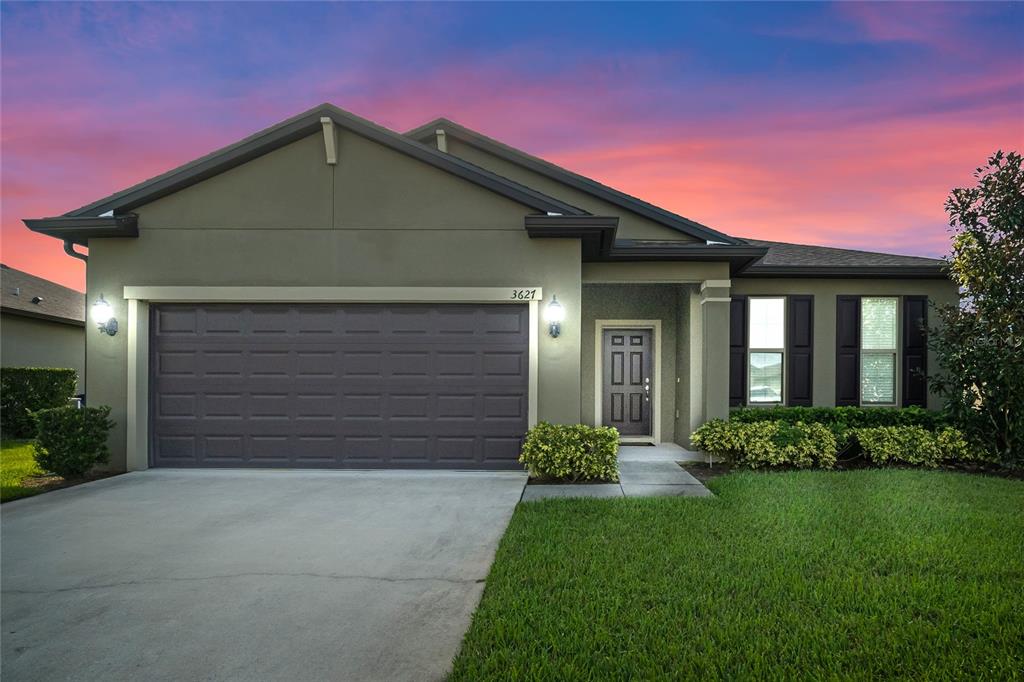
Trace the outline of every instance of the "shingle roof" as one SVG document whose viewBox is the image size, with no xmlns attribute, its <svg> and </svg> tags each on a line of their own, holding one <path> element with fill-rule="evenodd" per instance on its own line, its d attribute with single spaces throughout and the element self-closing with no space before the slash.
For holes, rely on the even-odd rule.
<svg viewBox="0 0 1024 682">
<path fill-rule="evenodd" d="M 429 122 L 405 133 L 407 137 L 421 141 L 429 139 L 439 129 L 460 140 L 513 163 L 626 209 L 671 228 L 702 240 L 718 241 L 727 244 L 737 244 L 737 239 L 702 224 L 679 215 L 564 168 L 442 117 Z"/>
<path fill-rule="evenodd" d="M 85 297 L 83 293 L 16 269 L 0 263 L 0 307 L 3 311 L 62 322 L 83 325 L 85 317 Z"/>
<path fill-rule="evenodd" d="M 889 273 L 895 276 L 942 276 L 945 264 L 940 259 L 819 246 L 751 239 L 745 239 L 750 245 L 768 247 L 767 254 L 747 269 L 743 276 L 785 275 L 790 271 L 798 271 L 805 275 L 817 272 L 823 276 L 843 277 L 854 271 L 868 275 L 877 275 Z"/>
</svg>

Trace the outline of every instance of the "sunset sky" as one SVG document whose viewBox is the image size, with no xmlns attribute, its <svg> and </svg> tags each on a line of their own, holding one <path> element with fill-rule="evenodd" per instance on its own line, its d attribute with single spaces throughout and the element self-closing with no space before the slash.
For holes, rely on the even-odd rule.
<svg viewBox="0 0 1024 682">
<path fill-rule="evenodd" d="M 153 176 L 325 101 L 402 132 L 441 115 L 731 235 L 935 256 L 945 253 L 948 237 L 943 201 L 950 188 L 970 183 L 972 170 L 997 149 L 1024 151 L 1024 3 L 806 4 L 202 4 L 85 4 L 4 2 L 2 8 L 2 262 L 77 288 L 84 288 L 84 264 L 63 254 L 60 242 L 28 232 L 21 218 L 57 215 Z"/>
</svg>

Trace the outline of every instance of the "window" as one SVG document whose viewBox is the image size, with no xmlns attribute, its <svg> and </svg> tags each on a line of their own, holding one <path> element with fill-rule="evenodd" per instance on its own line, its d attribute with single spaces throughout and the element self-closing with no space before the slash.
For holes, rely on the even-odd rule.
<svg viewBox="0 0 1024 682">
<path fill-rule="evenodd" d="M 783 366 L 785 342 L 785 299 L 781 297 L 773 298 L 749 298 L 748 368 L 748 403 L 781 404 L 783 400 Z"/>
<path fill-rule="evenodd" d="M 896 365 L 898 300 L 894 298 L 872 298 L 864 297 L 861 302 L 861 365 L 860 370 L 861 400 L 862 404 L 875 404 L 890 405 L 896 403 Z"/>
</svg>

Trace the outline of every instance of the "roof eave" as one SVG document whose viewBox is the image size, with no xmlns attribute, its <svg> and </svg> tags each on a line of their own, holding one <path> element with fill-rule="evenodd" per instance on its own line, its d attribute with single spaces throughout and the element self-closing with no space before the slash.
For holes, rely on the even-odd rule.
<svg viewBox="0 0 1024 682">
<path fill-rule="evenodd" d="M 124 238 L 138 238 L 138 215 L 131 213 L 113 216 L 61 216 L 37 219 L 23 219 L 24 224 L 32 231 L 83 246 L 88 246 L 89 239 L 117 237 Z"/>
<path fill-rule="evenodd" d="M 742 245 L 716 245 L 675 246 L 667 247 L 633 246 L 615 246 L 604 260 L 610 262 L 641 262 L 664 261 L 714 262 L 729 262 L 731 275 L 738 275 L 767 254 L 767 248 Z"/>
<path fill-rule="evenodd" d="M 529 238 L 579 238 L 582 243 L 582 261 L 599 260 L 613 248 L 619 220 L 618 216 L 526 216 L 524 222 Z"/>
<path fill-rule="evenodd" d="M 85 321 L 83 320 L 45 313 L 32 311 L 0 305 L 0 313 L 7 314 L 44 321 L 79 327 L 85 327 Z"/>
<path fill-rule="evenodd" d="M 445 133 L 465 143 L 584 192 L 605 200 L 672 229 L 709 242 L 719 242 L 730 245 L 743 245 L 744 241 L 717 231 L 704 225 L 670 212 L 546 161 L 492 139 L 445 118 L 439 118 L 406 132 L 406 136 L 421 142 L 436 134 L 436 129 L 443 129 Z"/>
<path fill-rule="evenodd" d="M 336 124 L 383 145 L 430 164 L 519 202 L 539 212 L 551 212 L 574 215 L 585 215 L 586 211 L 451 156 L 329 104 L 324 104 L 254 134 L 236 143 L 220 149 L 149 180 L 65 214 L 69 217 L 96 216 L 109 212 L 126 212 L 219 174 L 279 148 L 322 130 L 321 117 L 328 117 Z"/>
<path fill-rule="evenodd" d="M 738 275 L 744 278 L 816 278 L 839 279 L 869 279 L 873 278 L 890 279 L 949 279 L 948 272 L 944 265 L 934 266 L 844 266 L 834 267 L 794 266 L 755 266 Z"/>
</svg>

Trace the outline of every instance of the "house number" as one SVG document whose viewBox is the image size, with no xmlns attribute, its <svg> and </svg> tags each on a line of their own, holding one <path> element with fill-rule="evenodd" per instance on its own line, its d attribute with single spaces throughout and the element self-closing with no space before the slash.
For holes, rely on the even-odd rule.
<svg viewBox="0 0 1024 682">
<path fill-rule="evenodd" d="M 537 295 L 537 289 L 513 289 L 510 300 L 531 301 L 536 299 Z"/>
</svg>

